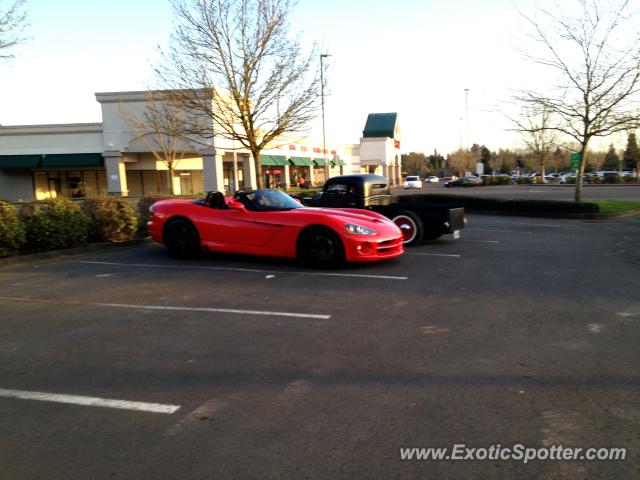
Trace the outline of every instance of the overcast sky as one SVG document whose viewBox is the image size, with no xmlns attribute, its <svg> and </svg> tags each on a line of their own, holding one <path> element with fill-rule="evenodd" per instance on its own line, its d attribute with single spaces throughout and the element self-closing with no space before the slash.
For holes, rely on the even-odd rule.
<svg viewBox="0 0 640 480">
<path fill-rule="evenodd" d="M 326 71 L 330 93 L 326 99 L 327 144 L 358 143 L 368 112 L 398 112 L 402 130 L 402 150 L 446 153 L 473 143 L 485 144 L 491 149 L 520 146 L 517 137 L 505 130 L 510 126 L 502 113 L 513 89 L 524 85 L 531 77 L 515 49 L 519 19 L 512 0 L 302 0 L 292 15 L 292 30 L 301 32 L 306 42 L 316 41 L 330 57 Z M 150 65 L 156 58 L 156 45 L 166 46 L 171 30 L 171 10 L 168 2 L 161 0 L 117 0 L 101 1 L 79 0 L 28 0 L 31 40 L 15 51 L 20 55 L 10 63 L 0 64 L 0 125 L 101 121 L 99 105 L 95 100 L 94 92 L 142 90 L 154 84 Z M 319 119 L 314 125 L 313 138 L 321 139 L 321 124 Z M 464 89 L 468 90 L 468 130 Z M 0 5 L 6 6 L 9 0 L 0 0 Z"/>
</svg>

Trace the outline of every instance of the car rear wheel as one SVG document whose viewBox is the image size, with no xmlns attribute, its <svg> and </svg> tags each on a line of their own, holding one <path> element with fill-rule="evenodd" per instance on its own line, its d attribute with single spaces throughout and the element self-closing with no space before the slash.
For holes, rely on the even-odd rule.
<svg viewBox="0 0 640 480">
<path fill-rule="evenodd" d="M 164 238 L 166 248 L 169 256 L 174 258 L 185 259 L 193 258 L 199 255 L 201 252 L 200 240 L 198 232 L 192 224 L 186 220 L 178 219 L 170 222 L 165 229 Z"/>
<path fill-rule="evenodd" d="M 405 246 L 409 246 L 421 243 L 423 239 L 424 228 L 421 219 L 416 214 L 410 211 L 400 211 L 391 219 L 401 230 L 403 237 L 403 242 Z"/>
<path fill-rule="evenodd" d="M 298 257 L 301 262 L 306 265 L 315 268 L 329 268 L 337 266 L 341 264 L 345 261 L 344 249 L 341 241 L 337 234 L 328 228 L 314 227 L 305 231 L 300 238 L 298 244 Z"/>
</svg>

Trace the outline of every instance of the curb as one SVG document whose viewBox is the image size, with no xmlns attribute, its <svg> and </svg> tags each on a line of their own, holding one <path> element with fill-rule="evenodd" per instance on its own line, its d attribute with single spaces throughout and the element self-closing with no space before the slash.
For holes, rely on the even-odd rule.
<svg viewBox="0 0 640 480">
<path fill-rule="evenodd" d="M 111 250 L 114 249 L 125 249 L 150 244 L 155 242 L 149 237 L 145 237 L 147 238 L 115 243 L 110 242 L 106 243 L 91 244 L 86 246 L 60 250 L 56 250 L 32 254 L 20 255 L 4 258 L 0 258 L 0 268 L 51 260 L 84 254 Z"/>
</svg>

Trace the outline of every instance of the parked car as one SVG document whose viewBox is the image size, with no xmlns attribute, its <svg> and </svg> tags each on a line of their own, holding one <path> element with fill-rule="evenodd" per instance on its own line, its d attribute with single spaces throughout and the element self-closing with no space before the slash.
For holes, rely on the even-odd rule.
<svg viewBox="0 0 640 480">
<path fill-rule="evenodd" d="M 203 200 L 178 199 L 162 200 L 155 203 L 150 209 L 152 217 L 148 224 L 150 235 L 156 241 L 165 245 L 170 256 L 181 258 L 191 258 L 204 251 L 290 258 L 296 258 L 308 265 L 320 268 L 339 265 L 344 262 L 367 262 L 393 258 L 402 255 L 404 250 L 403 234 L 398 225 L 381 214 L 368 210 L 307 208 L 281 191 L 268 189 L 252 191 L 239 191 L 231 198 L 225 198 L 221 192 L 211 192 Z"/>
<path fill-rule="evenodd" d="M 439 177 L 435 176 L 429 176 L 425 178 L 424 182 L 427 183 L 439 183 L 440 180 Z"/>
<path fill-rule="evenodd" d="M 565 184 L 569 183 L 576 178 L 576 173 L 572 172 L 570 172 L 563 174 L 560 178 L 560 182 L 561 184 Z"/>
<path fill-rule="evenodd" d="M 559 183 L 560 181 L 561 176 L 560 173 L 549 173 L 549 174 L 545 176 L 545 183 Z"/>
<path fill-rule="evenodd" d="M 463 187 L 482 186 L 482 179 L 475 177 L 465 177 L 462 178 L 445 182 L 444 185 L 446 188 L 455 187 Z"/>
<path fill-rule="evenodd" d="M 422 188 L 422 184 L 419 176 L 408 176 L 405 178 L 404 185 L 404 189 L 420 189 Z"/>
</svg>

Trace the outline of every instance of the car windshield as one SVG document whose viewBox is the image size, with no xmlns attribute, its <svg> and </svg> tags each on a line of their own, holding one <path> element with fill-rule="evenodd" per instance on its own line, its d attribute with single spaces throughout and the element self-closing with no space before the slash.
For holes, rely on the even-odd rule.
<svg viewBox="0 0 640 480">
<path fill-rule="evenodd" d="M 286 194 L 280 191 L 271 189 L 264 189 L 252 192 L 248 192 L 243 195 L 247 207 L 252 210 L 259 211 L 277 211 L 294 209 L 303 207 L 302 205 Z"/>
<path fill-rule="evenodd" d="M 416 176 L 407 176 L 406 179 L 406 181 L 417 181 L 420 179 Z"/>
</svg>

